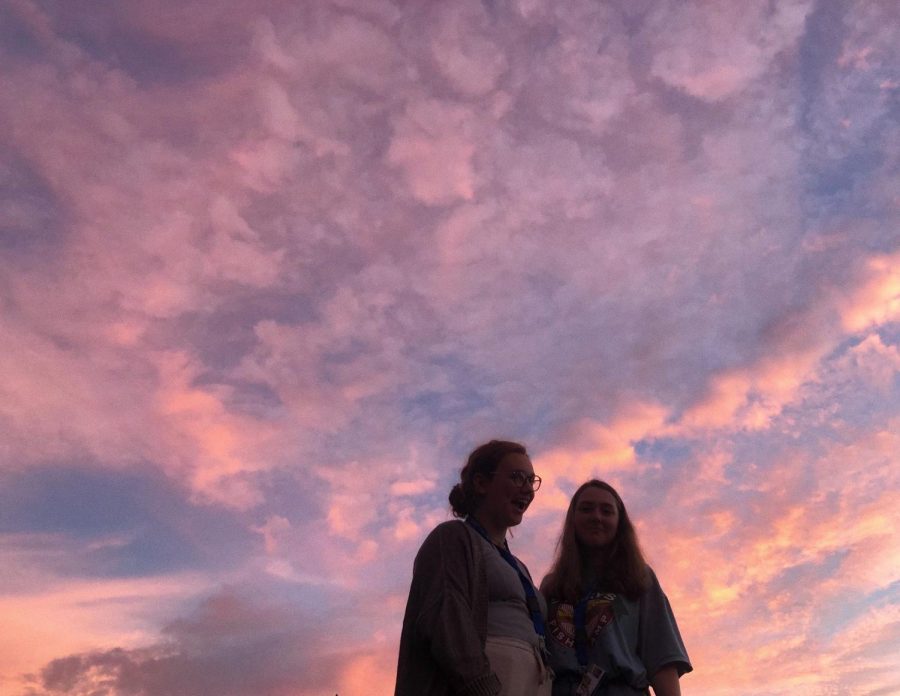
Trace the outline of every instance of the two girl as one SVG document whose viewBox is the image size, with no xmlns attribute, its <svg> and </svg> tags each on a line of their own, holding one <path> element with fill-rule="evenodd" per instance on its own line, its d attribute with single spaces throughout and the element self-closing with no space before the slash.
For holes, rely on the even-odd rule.
<svg viewBox="0 0 900 696">
<path fill-rule="evenodd" d="M 638 696 L 652 686 L 656 696 L 680 696 L 678 677 L 692 669 L 666 596 L 641 554 L 634 529 L 619 495 L 610 485 L 593 479 L 578 488 L 569 506 L 553 566 L 537 590 L 525 565 L 512 554 L 506 540 L 507 530 L 519 524 L 540 485 L 524 445 L 495 440 L 473 450 L 449 496 L 454 515 L 462 520 L 441 523 L 430 533 L 417 554 L 401 637 L 395 696 L 508 696 Z"/>
</svg>

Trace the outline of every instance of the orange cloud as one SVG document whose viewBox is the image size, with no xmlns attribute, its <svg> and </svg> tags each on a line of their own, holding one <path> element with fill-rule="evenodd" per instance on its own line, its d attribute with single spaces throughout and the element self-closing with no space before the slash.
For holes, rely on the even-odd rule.
<svg viewBox="0 0 900 696">
<path fill-rule="evenodd" d="M 635 443 L 641 439 L 665 432 L 668 412 L 658 404 L 634 401 L 621 408 L 607 423 L 588 420 L 582 420 L 573 427 L 565 445 L 561 445 L 541 453 L 539 459 L 542 471 L 550 478 L 564 478 L 578 482 L 599 476 L 607 476 L 611 473 L 631 470 L 636 464 Z M 541 490 L 542 504 L 545 496 Z"/>
<path fill-rule="evenodd" d="M 883 669 L 891 660 L 884 653 L 884 634 L 862 640 L 852 626 L 819 636 L 820 626 L 849 595 L 860 599 L 888 589 L 899 580 L 900 550 L 893 522 L 900 500 L 900 479 L 896 465 L 897 435 L 877 431 L 858 434 L 851 444 L 837 444 L 815 461 L 802 453 L 792 453 L 782 466 L 768 466 L 765 483 L 758 486 L 753 509 L 729 508 L 727 482 L 723 481 L 690 498 L 681 493 L 694 485 L 686 482 L 677 488 L 639 528 L 674 607 L 698 672 L 686 678 L 692 689 L 712 694 L 743 692 L 762 682 L 770 693 L 819 693 L 835 684 L 852 682 L 856 666 L 838 656 L 871 645 L 873 668 Z M 716 506 L 703 514 L 704 501 L 716 501 Z M 884 631 L 897 631 L 896 622 L 889 622 Z M 810 475 L 817 481 L 810 490 Z M 670 507 L 681 510 L 673 517 Z M 874 685 L 879 679 L 868 675 Z"/>
<path fill-rule="evenodd" d="M 824 353 L 826 346 L 820 345 L 813 348 L 767 357 L 751 367 L 737 368 L 720 373 L 711 379 L 706 395 L 684 412 L 678 423 L 689 432 L 697 429 L 716 428 L 745 428 L 749 430 L 764 429 L 795 397 L 801 385 L 813 375 L 818 362 Z"/>
<path fill-rule="evenodd" d="M 865 280 L 849 294 L 839 301 L 840 313 L 844 328 L 850 332 L 856 333 L 873 326 L 900 319 L 900 252 L 890 255 L 881 255 L 870 258 L 865 265 Z"/>
<path fill-rule="evenodd" d="M 350 658 L 339 678 L 339 693 L 350 694 L 370 694 L 374 696 L 391 696 L 394 691 L 394 683 L 396 675 L 396 650 L 383 647 L 380 651 Z"/>
</svg>

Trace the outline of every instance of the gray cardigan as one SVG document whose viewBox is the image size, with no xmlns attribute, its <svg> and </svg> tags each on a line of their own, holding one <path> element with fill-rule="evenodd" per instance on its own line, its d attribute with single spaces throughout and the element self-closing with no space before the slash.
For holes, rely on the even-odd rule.
<svg viewBox="0 0 900 696">
<path fill-rule="evenodd" d="M 424 541 L 414 561 L 412 581 L 401 634 L 395 696 L 494 696 L 500 692 L 501 683 L 492 670 L 484 649 L 487 629 L 488 592 L 485 562 L 474 531 L 462 521 L 450 521 L 438 525 Z"/>
</svg>

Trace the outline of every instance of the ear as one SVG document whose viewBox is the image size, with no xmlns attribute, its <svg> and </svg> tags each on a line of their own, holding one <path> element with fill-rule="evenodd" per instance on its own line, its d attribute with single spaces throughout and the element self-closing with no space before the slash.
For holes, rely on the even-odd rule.
<svg viewBox="0 0 900 696">
<path fill-rule="evenodd" d="M 481 473 L 476 473 L 472 479 L 475 492 L 478 496 L 482 496 L 486 494 L 491 478 Z"/>
</svg>

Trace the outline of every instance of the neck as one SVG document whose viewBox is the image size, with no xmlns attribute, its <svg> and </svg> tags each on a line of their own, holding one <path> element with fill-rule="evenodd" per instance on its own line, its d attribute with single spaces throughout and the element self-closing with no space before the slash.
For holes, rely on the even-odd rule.
<svg viewBox="0 0 900 696">
<path fill-rule="evenodd" d="M 583 565 L 597 570 L 608 558 L 608 547 L 582 547 L 581 552 Z"/>
<path fill-rule="evenodd" d="M 507 527 L 495 524 L 484 516 L 474 512 L 471 516 L 482 526 L 491 541 L 498 546 L 502 546 L 506 538 Z"/>
</svg>

